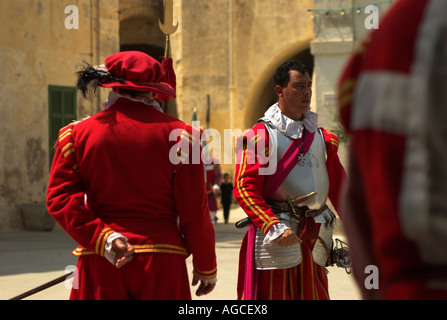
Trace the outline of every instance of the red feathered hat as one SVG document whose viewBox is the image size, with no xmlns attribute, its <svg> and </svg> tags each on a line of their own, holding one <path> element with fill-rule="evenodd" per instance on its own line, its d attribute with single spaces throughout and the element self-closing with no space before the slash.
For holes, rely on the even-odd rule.
<svg viewBox="0 0 447 320">
<path fill-rule="evenodd" d="M 164 61 L 162 64 L 150 56 L 144 53 L 136 51 L 127 51 L 114 54 L 110 56 L 106 59 L 105 66 L 109 73 L 115 77 L 124 81 L 108 81 L 99 84 L 105 88 L 115 88 L 126 89 L 145 92 L 149 91 L 154 92 L 159 100 L 166 100 L 170 97 L 176 97 L 175 80 L 175 74 L 172 68 L 172 61 Z"/>
</svg>

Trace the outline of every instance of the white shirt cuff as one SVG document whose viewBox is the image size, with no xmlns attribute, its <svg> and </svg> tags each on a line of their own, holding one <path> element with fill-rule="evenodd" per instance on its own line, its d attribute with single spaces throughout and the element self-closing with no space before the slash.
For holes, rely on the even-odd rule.
<svg viewBox="0 0 447 320">
<path fill-rule="evenodd" d="M 107 243 L 106 241 L 104 255 L 107 260 L 113 264 L 115 264 L 115 258 L 116 254 L 115 253 L 112 249 L 112 245 L 113 241 L 119 238 L 123 240 L 126 244 L 128 239 L 124 236 L 118 233 L 114 232 L 107 238 Z"/>
<path fill-rule="evenodd" d="M 193 276 L 197 277 L 201 283 L 202 282 L 206 287 L 209 284 L 216 284 L 217 282 L 217 277 L 211 278 L 212 279 L 207 279 L 203 278 L 200 276 L 193 270 Z"/>
<path fill-rule="evenodd" d="M 271 246 L 273 243 L 273 241 L 280 237 L 287 229 L 291 229 L 282 223 L 278 223 L 278 224 L 273 225 L 269 230 L 267 234 L 266 234 L 263 242 L 263 246 Z"/>
</svg>

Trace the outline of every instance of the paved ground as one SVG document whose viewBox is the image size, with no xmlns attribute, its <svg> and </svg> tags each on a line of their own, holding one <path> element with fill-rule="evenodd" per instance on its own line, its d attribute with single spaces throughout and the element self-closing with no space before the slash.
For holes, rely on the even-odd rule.
<svg viewBox="0 0 447 320">
<path fill-rule="evenodd" d="M 66 267 L 76 264 L 76 258 L 69 253 L 77 246 L 59 227 L 50 232 L 6 231 L 0 232 L 0 300 L 9 299 L 49 281 L 64 275 Z M 219 222 L 215 225 L 216 235 L 216 246 L 218 261 L 218 282 L 215 290 L 209 296 L 193 299 L 200 300 L 236 300 L 236 293 L 237 271 L 239 248 L 245 230 L 237 230 L 234 226 L 234 222 L 244 217 L 244 213 L 239 207 L 231 211 L 229 225 L 223 224 L 222 212 L 218 212 Z M 329 286 L 331 298 L 335 300 L 359 300 L 360 296 L 354 283 L 352 275 L 348 275 L 343 269 L 333 267 L 329 269 Z M 27 298 L 27 300 L 66 300 L 69 296 L 69 291 L 66 287 L 64 282 L 51 288 Z M 188 258 L 188 266 L 191 271 L 191 258 Z M 336 237 L 343 239 L 343 235 L 339 232 Z"/>
</svg>

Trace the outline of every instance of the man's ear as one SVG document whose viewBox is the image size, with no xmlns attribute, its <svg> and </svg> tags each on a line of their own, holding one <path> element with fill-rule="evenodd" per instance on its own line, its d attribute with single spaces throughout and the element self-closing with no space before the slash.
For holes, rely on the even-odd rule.
<svg viewBox="0 0 447 320">
<path fill-rule="evenodd" d="M 275 87 L 275 91 L 278 96 L 278 97 L 282 97 L 283 93 L 283 89 L 280 85 L 276 85 Z"/>
</svg>

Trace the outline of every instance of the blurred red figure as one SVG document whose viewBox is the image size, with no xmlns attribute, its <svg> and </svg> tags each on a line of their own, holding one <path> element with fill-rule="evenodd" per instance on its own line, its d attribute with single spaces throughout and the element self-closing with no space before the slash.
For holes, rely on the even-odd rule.
<svg viewBox="0 0 447 320">
<path fill-rule="evenodd" d="M 218 208 L 216 195 L 220 192 L 220 185 L 222 181 L 221 165 L 220 165 L 215 157 L 209 157 L 209 164 L 205 164 L 206 180 L 206 190 L 208 201 L 208 205 L 210 213 L 210 218 L 212 223 L 216 223 L 217 219 L 216 215 Z"/>
<path fill-rule="evenodd" d="M 341 78 L 339 86 L 339 100 L 341 120 L 350 136 L 351 141 L 347 189 L 344 200 L 344 226 L 351 246 L 354 275 L 365 299 L 447 299 L 447 183 L 447 127 L 447 26 L 446 22 L 447 2 L 434 0 L 401 0 L 393 6 L 380 24 L 380 29 L 372 32 L 362 43 L 350 60 Z M 378 287 L 370 288 L 367 284 L 367 266 L 376 266 Z"/>
</svg>

